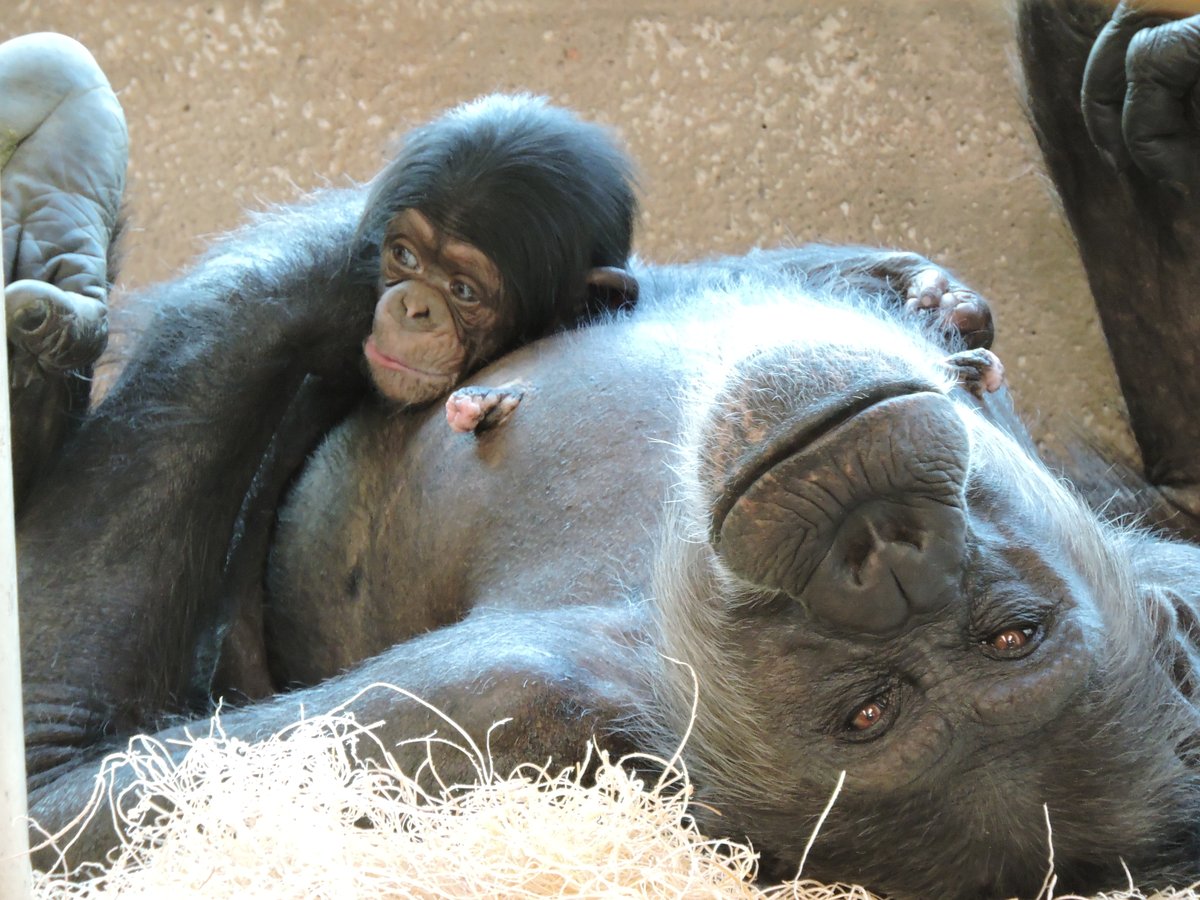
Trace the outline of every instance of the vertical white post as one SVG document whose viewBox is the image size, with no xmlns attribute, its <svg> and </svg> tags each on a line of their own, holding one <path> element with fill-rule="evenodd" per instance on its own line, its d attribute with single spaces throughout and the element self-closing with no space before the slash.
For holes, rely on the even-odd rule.
<svg viewBox="0 0 1200 900">
<path fill-rule="evenodd" d="M 0 899 L 19 900 L 32 897 L 32 878 L 28 850 L 27 802 L 24 757 L 21 675 L 18 620 L 12 456 L 6 326 L 6 317 L 0 303 L 0 374 L 4 378 L 0 388 Z M 4 288 L 3 252 L 0 246 L 0 299 Z"/>
</svg>

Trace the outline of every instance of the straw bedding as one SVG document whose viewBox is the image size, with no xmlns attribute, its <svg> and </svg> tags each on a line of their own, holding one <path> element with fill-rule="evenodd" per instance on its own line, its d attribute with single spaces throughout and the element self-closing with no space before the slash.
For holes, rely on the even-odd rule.
<svg viewBox="0 0 1200 900">
<path fill-rule="evenodd" d="M 821 885 L 801 878 L 775 887 L 754 884 L 756 857 L 751 846 L 701 836 L 685 812 L 691 788 L 679 759 L 658 761 L 667 774 L 651 780 L 634 774 L 634 767 L 601 754 L 593 778 L 584 784 L 581 767 L 560 771 L 529 764 L 512 773 L 493 771 L 487 754 L 447 719 L 445 732 L 416 739 L 452 743 L 476 765 L 480 785 L 427 792 L 394 765 L 368 725 L 343 712 L 302 720 L 284 732 L 252 745 L 226 736 L 216 716 L 205 734 L 193 737 L 183 755 L 143 736 L 106 760 L 92 802 L 75 825 L 92 815 L 114 815 L 126 822 L 127 837 L 107 866 L 36 875 L 36 898 L 241 898 L 612 897 L 802 898 L 806 900 L 872 900 L 862 887 Z M 135 785 L 117 794 L 111 776 L 124 767 L 135 775 Z M 1188 890 L 1155 894 L 1155 898 L 1198 898 Z M 59 848 L 69 848 L 70 833 L 54 837 Z M 363 761 L 367 744 L 383 762 Z M 1041 896 L 1055 898 L 1051 873 Z M 1133 889 L 1106 897 L 1143 897 Z"/>
</svg>

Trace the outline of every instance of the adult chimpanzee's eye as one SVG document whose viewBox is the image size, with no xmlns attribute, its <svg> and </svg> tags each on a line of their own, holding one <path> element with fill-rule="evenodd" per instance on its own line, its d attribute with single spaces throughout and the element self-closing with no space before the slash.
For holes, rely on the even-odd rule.
<svg viewBox="0 0 1200 900">
<path fill-rule="evenodd" d="M 402 244 L 394 244 L 392 248 L 392 253 L 395 260 L 402 266 L 406 268 L 414 269 L 418 267 L 419 262 L 412 250 Z"/>
<path fill-rule="evenodd" d="M 860 707 L 851 717 L 848 722 L 848 726 L 852 731 L 865 732 L 876 727 L 883 719 L 888 706 L 886 698 L 876 698 Z"/>
<path fill-rule="evenodd" d="M 1035 625 L 1009 627 L 992 635 L 984 642 L 990 650 L 1004 657 L 1019 657 L 1032 649 L 1038 629 Z"/>
<path fill-rule="evenodd" d="M 473 288 L 467 283 L 460 281 L 453 281 L 450 286 L 451 293 L 459 300 L 469 302 L 475 299 L 475 293 Z"/>
<path fill-rule="evenodd" d="M 886 707 L 878 701 L 872 701 L 859 709 L 850 721 L 850 727 L 857 731 L 865 731 L 875 726 L 882 718 Z"/>
</svg>

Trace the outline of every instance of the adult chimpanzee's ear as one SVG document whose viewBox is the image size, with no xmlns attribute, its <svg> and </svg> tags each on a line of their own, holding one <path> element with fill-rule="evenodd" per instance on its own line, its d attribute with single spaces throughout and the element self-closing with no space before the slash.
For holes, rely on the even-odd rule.
<svg viewBox="0 0 1200 900">
<path fill-rule="evenodd" d="M 587 275 L 588 311 L 593 315 L 602 312 L 632 309 L 636 304 L 639 293 L 639 282 L 630 272 L 617 267 L 605 266 L 593 268 Z"/>
</svg>

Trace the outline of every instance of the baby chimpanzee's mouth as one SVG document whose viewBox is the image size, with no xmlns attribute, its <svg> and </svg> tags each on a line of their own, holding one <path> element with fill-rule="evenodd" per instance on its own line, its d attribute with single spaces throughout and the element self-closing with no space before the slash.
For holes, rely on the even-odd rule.
<svg viewBox="0 0 1200 900">
<path fill-rule="evenodd" d="M 415 374 L 423 378 L 443 380 L 447 377 L 444 373 L 427 371 L 411 365 L 401 360 L 383 353 L 377 346 L 373 336 L 365 341 L 363 349 L 366 357 L 370 362 L 389 370 Z"/>
<path fill-rule="evenodd" d="M 760 478 L 783 460 L 810 446 L 825 436 L 834 432 L 859 415 L 876 406 L 899 398 L 931 393 L 929 384 L 914 380 L 877 384 L 870 391 L 847 397 L 831 397 L 812 407 L 807 408 L 799 415 L 775 430 L 763 442 L 752 459 L 732 472 L 721 487 L 713 504 L 710 537 L 718 540 L 726 516 L 740 497 Z"/>
</svg>

